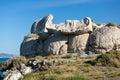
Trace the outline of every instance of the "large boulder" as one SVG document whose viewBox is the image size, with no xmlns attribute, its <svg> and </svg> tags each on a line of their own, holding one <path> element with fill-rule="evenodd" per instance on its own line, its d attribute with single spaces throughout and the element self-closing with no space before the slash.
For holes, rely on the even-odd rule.
<svg viewBox="0 0 120 80">
<path fill-rule="evenodd" d="M 25 64 L 20 64 L 20 73 L 21 71 L 22 75 L 25 75 L 31 72 L 32 72 L 32 70 L 29 66 L 28 68 Z"/>
<path fill-rule="evenodd" d="M 31 28 L 31 33 L 35 33 L 40 34 L 38 33 L 48 32 L 46 28 L 54 28 L 55 25 L 52 24 L 52 21 L 53 17 L 50 13 L 47 17 L 46 15 L 43 19 L 38 20 L 34 22 Z"/>
<path fill-rule="evenodd" d="M 116 39 L 119 38 L 114 36 L 114 40 L 116 40 L 118 41 L 113 43 L 111 39 L 111 41 L 112 42 L 108 44 L 114 44 L 112 45 L 104 44 L 106 40 L 108 42 L 109 37 L 108 38 L 109 35 L 112 36 L 113 36 L 114 32 L 115 34 L 114 30 L 115 28 L 107 27 L 104 29 L 105 24 L 96 25 L 90 17 L 87 17 L 81 20 L 66 20 L 66 22 L 65 23 L 55 24 L 52 23 L 53 16 L 50 14 L 47 16 L 46 16 L 43 18 L 34 22 L 31 29 L 31 34 L 25 37 L 23 43 L 22 41 L 20 52 L 22 56 L 31 57 L 33 57 L 39 55 L 43 56 L 52 54 L 56 54 L 71 53 L 82 53 L 91 51 L 94 52 L 103 52 L 108 51 L 114 48 L 112 47 L 115 46 L 120 47 L 115 43 L 119 43 L 119 40 Z M 111 33 L 112 31 L 112 35 L 110 35 L 110 31 Z M 106 36 L 107 36 L 107 37 L 104 38 L 104 36 Z M 104 32 L 106 33 L 104 34 L 102 32 Z M 89 38 L 89 34 L 90 34 L 90 38 Z M 117 30 L 119 29 L 117 28 L 116 28 Z M 107 35 L 105 35 L 105 34 L 109 34 Z M 101 43 L 100 45 L 98 44 Z M 88 37 L 89 39 L 88 41 Z M 102 37 L 103 39 L 101 39 Z"/>
<path fill-rule="evenodd" d="M 30 34 L 26 36 L 25 36 L 24 40 L 21 45 L 20 52 L 22 56 L 23 56 L 30 57 L 28 56 L 32 57 L 40 54 L 41 52 L 42 54 L 42 42 L 43 41 L 39 40 L 39 35 L 35 34 Z"/>
<path fill-rule="evenodd" d="M 71 35 L 69 36 L 68 45 L 68 52 L 71 53 L 79 53 L 85 51 L 87 46 L 89 35 L 89 33 L 85 33 L 87 34 L 75 35 Z"/>
<path fill-rule="evenodd" d="M 89 41 L 89 50 L 96 53 L 102 53 L 115 49 L 120 49 L 120 29 L 114 26 L 115 27 L 110 27 L 104 26 L 104 27 L 96 29 L 95 31 L 90 34 L 90 37 L 88 43 Z"/>
<path fill-rule="evenodd" d="M 3 80 L 20 80 L 18 79 L 23 78 L 22 74 L 17 70 L 13 71 L 12 71 L 6 76 L 5 77 Z"/>
<path fill-rule="evenodd" d="M 48 54 L 60 54 L 61 52 L 65 53 L 68 51 L 62 52 L 65 51 L 61 48 L 63 47 L 66 49 L 64 50 L 67 50 L 67 46 L 65 47 L 64 45 L 67 43 L 68 37 L 62 34 L 55 34 L 51 36 L 46 40 L 44 42 L 44 47 L 43 48 L 45 53 Z M 60 51 L 61 49 L 62 51 Z"/>
<path fill-rule="evenodd" d="M 93 31 L 93 27 L 97 27 L 97 26 L 94 22 L 93 24 L 93 20 L 91 18 L 87 17 L 82 20 L 67 20 L 64 26 L 64 24 L 59 24 L 63 26 L 58 27 L 58 29 L 56 30 L 60 31 L 65 34 L 77 34 L 78 35 L 79 34 L 88 33 Z M 59 26 L 59 25 L 58 24 L 58 26 Z"/>
</svg>

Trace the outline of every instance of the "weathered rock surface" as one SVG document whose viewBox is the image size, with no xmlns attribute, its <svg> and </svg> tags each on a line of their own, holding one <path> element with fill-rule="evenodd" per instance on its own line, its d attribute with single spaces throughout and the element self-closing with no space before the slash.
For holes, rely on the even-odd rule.
<svg viewBox="0 0 120 80">
<path fill-rule="evenodd" d="M 65 44 L 61 46 L 59 50 L 59 54 L 64 54 L 68 53 L 68 48 L 67 41 Z"/>
<path fill-rule="evenodd" d="M 31 72 L 32 72 L 32 70 L 29 66 L 28 68 L 25 64 L 20 64 L 20 71 L 22 75 L 25 75 Z"/>
<path fill-rule="evenodd" d="M 83 20 L 67 20 L 64 26 L 64 24 L 61 24 L 61 26 L 59 25 L 57 25 L 61 27 L 58 28 L 58 31 L 60 31 L 65 34 L 79 34 L 88 33 L 93 31 L 93 27 L 92 29 L 93 26 L 98 26 L 93 23 L 91 18 L 87 17 Z"/>
<path fill-rule="evenodd" d="M 38 20 L 34 22 L 31 29 L 31 33 L 35 33 L 40 34 L 38 33 L 48 32 L 46 28 L 54 28 L 54 24 L 53 26 L 52 21 L 53 17 L 50 13 L 47 17 L 46 15 L 43 19 Z"/>
<path fill-rule="evenodd" d="M 23 77 L 21 73 L 17 70 L 13 71 L 12 71 L 2 80 L 18 80 Z"/>
<path fill-rule="evenodd" d="M 60 54 L 61 52 L 66 53 L 67 51 L 65 51 L 65 50 L 67 50 L 67 46 L 64 46 L 67 43 L 67 39 L 69 38 L 66 36 L 62 34 L 55 34 L 55 35 L 50 36 L 48 39 L 44 41 L 44 46 L 43 48 L 45 53 L 47 53 L 47 54 Z M 64 51 L 62 47 L 64 47 L 65 50 Z M 64 52 L 65 51 L 65 52 Z"/>
<path fill-rule="evenodd" d="M 27 57 L 32 56 L 33 56 L 37 55 L 38 51 L 37 53 L 37 47 L 39 43 L 38 44 L 39 35 L 35 34 L 30 34 L 26 36 L 25 37 L 23 43 L 22 41 L 20 52 L 21 50 L 21 55 L 25 56 L 29 56 Z M 42 43 L 39 45 L 42 46 Z M 40 50 L 40 47 L 39 48 Z"/>
<path fill-rule="evenodd" d="M 87 34 L 77 35 L 73 35 L 69 36 L 68 47 L 69 45 L 68 50 L 71 54 L 72 53 L 77 53 L 75 52 L 79 53 L 83 51 L 85 51 L 85 50 L 87 46 L 89 35 L 89 33 L 85 33 Z"/>
<path fill-rule="evenodd" d="M 28 57 L 33 57 L 39 55 L 44 56 L 52 54 L 78 53 L 86 53 L 84 54 L 91 52 L 97 53 L 101 52 L 105 52 L 114 49 L 120 49 L 120 38 L 119 33 L 120 35 L 120 29 L 115 26 L 114 27 L 106 26 L 106 24 L 101 23 L 103 24 L 96 25 L 91 18 L 87 17 L 81 20 L 66 20 L 66 22 L 65 23 L 55 24 L 52 23 L 53 16 L 50 13 L 49 15 L 44 17 L 44 18 L 37 21 L 33 23 L 31 30 L 31 34 L 30 34 L 24 38 L 24 40 L 21 45 L 21 49 L 20 51 L 21 55 Z"/>
<path fill-rule="evenodd" d="M 92 33 L 90 35 L 89 42 L 88 40 L 89 44 L 89 50 L 96 53 L 101 53 L 109 51 L 115 49 L 120 49 L 120 29 L 116 27 L 106 27 L 108 26 L 97 29 Z"/>
</svg>

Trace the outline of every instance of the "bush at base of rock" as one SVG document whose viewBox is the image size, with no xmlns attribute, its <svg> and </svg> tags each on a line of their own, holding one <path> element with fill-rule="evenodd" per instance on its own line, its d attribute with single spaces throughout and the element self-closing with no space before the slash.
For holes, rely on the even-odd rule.
<svg viewBox="0 0 120 80">
<path fill-rule="evenodd" d="M 117 50 L 112 50 L 110 51 L 105 53 L 97 57 L 95 60 L 89 62 L 93 65 L 98 65 L 107 66 L 120 67 L 120 50 L 115 51 Z"/>
<path fill-rule="evenodd" d="M 107 24 L 105 25 L 109 27 L 110 26 L 116 26 L 118 25 L 112 22 L 110 22 Z"/>
</svg>

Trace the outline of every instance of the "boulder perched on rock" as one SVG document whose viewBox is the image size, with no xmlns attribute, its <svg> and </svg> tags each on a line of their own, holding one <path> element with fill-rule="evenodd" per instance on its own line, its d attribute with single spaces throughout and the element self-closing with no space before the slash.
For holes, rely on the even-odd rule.
<svg viewBox="0 0 120 80">
<path fill-rule="evenodd" d="M 31 29 L 31 33 L 37 33 L 40 34 L 38 33 L 48 32 L 46 28 L 54 28 L 54 24 L 53 26 L 52 21 L 53 17 L 50 13 L 47 17 L 46 15 L 43 19 L 38 20 L 34 22 Z"/>
<path fill-rule="evenodd" d="M 60 24 L 64 26 L 60 26 L 58 29 L 58 31 L 60 31 L 65 34 L 79 34 L 88 33 L 93 31 L 93 26 L 96 27 L 98 26 L 94 24 L 96 23 L 93 23 L 93 20 L 91 18 L 87 17 L 82 20 L 67 20 L 65 24 L 66 25 Z M 59 26 L 59 25 L 58 24 L 58 26 Z"/>
<path fill-rule="evenodd" d="M 120 29 L 116 27 L 111 27 L 113 26 L 109 27 L 106 26 L 106 27 L 99 28 L 95 30 L 95 31 L 90 34 L 90 37 L 88 43 L 89 41 L 89 50 L 96 53 L 102 53 L 115 49 L 120 49 Z"/>
<path fill-rule="evenodd" d="M 52 54 L 57 54 L 74 53 L 99 53 L 108 51 L 114 49 L 120 49 L 120 29 L 115 26 L 114 27 L 109 25 L 110 26 L 105 26 L 107 25 L 102 23 L 100 24 L 96 25 L 90 17 L 87 17 L 81 20 L 66 20 L 66 22 L 65 23 L 55 24 L 52 23 L 53 16 L 50 14 L 39 20 L 34 22 L 31 29 L 31 34 L 27 35 L 24 39 L 21 45 L 21 49 L 20 52 L 22 56 L 31 57 L 33 57 L 39 55 L 44 56 Z"/>
</svg>

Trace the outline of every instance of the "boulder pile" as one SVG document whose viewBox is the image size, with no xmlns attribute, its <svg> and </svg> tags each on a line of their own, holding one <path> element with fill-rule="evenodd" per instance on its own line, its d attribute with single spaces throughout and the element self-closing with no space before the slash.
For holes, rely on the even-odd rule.
<svg viewBox="0 0 120 80">
<path fill-rule="evenodd" d="M 76 53 L 83 53 L 88 54 L 92 52 L 93 53 L 101 53 L 109 51 L 113 49 L 120 49 L 120 29 L 116 26 L 107 26 L 102 24 L 100 25 L 95 24 L 91 18 L 87 17 L 81 20 L 66 20 L 66 22 L 65 23 L 55 24 L 52 23 L 53 16 L 50 14 L 47 16 L 46 16 L 43 18 L 34 22 L 31 28 L 31 32 L 29 35 L 25 36 L 20 49 L 20 54 L 23 56 L 30 57 L 39 56 L 37 55 L 46 56 L 52 54 L 57 54 Z"/>
<path fill-rule="evenodd" d="M 15 57 L 17 58 L 13 58 L 2 64 L 2 62 L 0 65 L 2 73 L 3 71 L 4 76 L 2 78 L 4 79 L 0 79 L 1 80 L 21 80 L 25 77 L 24 76 L 30 73 L 33 73 L 41 71 L 45 71 L 53 67 L 55 67 L 62 64 L 59 63 L 62 62 L 60 63 L 65 63 L 70 62 L 68 63 L 72 62 L 72 59 L 68 60 L 66 59 L 56 60 L 58 59 L 53 59 L 47 60 L 49 59 L 40 60 L 36 60 L 31 58 L 30 60 L 30 58 L 25 60 L 27 61 L 25 63 L 21 62 L 17 62 L 18 61 L 15 62 L 16 59 L 20 57 Z M 16 66 L 15 64 L 16 63 Z"/>
</svg>

